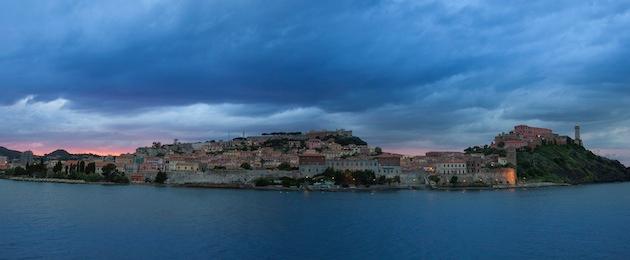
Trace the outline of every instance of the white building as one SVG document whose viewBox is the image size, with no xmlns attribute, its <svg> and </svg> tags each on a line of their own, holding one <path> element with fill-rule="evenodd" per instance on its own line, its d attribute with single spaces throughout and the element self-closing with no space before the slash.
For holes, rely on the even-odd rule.
<svg viewBox="0 0 630 260">
<path fill-rule="evenodd" d="M 396 157 L 388 158 L 385 157 L 381 158 L 361 158 L 339 159 L 328 159 L 323 156 L 312 155 L 310 156 L 300 156 L 300 172 L 304 174 L 310 174 L 314 175 L 322 173 L 328 168 L 338 171 L 365 171 L 367 170 L 372 171 L 377 175 L 395 176 L 401 174 L 402 171 L 400 165 L 400 158 Z"/>
<path fill-rule="evenodd" d="M 465 174 L 467 173 L 466 162 L 464 161 L 453 161 L 449 162 L 444 162 L 436 163 L 435 168 L 435 172 L 438 174 Z"/>
</svg>

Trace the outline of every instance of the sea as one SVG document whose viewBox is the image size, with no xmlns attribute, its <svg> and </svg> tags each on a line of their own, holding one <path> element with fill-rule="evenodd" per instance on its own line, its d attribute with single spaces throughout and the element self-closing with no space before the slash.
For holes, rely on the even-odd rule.
<svg viewBox="0 0 630 260">
<path fill-rule="evenodd" d="M 100 185 L 41 183 L 0 180 L 0 259 L 630 259 L 630 183 L 618 183 L 507 190 L 459 190 L 455 191 L 411 190 L 367 192 L 300 192 L 164 187 L 137 185 Z"/>
</svg>

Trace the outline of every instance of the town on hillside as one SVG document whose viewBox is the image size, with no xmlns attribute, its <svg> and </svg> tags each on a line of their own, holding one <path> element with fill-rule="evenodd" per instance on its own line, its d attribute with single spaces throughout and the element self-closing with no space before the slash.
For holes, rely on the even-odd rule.
<svg viewBox="0 0 630 260">
<path fill-rule="evenodd" d="M 170 144 L 154 143 L 150 146 L 137 148 L 135 153 L 116 156 L 73 155 L 61 150 L 42 156 L 36 156 L 30 151 L 23 152 L 14 158 L 0 155 L 0 169 L 13 176 L 24 176 L 44 178 L 76 179 L 88 181 L 106 181 L 140 183 L 196 184 L 270 186 L 277 185 L 301 187 L 306 186 L 322 188 L 382 185 L 411 187 L 429 184 L 436 186 L 505 186 L 516 185 L 519 181 L 517 169 L 517 150 L 532 149 L 545 144 L 582 144 L 579 125 L 575 127 L 574 138 L 557 134 L 550 129 L 518 125 L 511 132 L 498 134 L 489 145 L 469 147 L 463 151 L 442 151 L 428 152 L 422 156 L 409 156 L 384 152 L 381 148 L 371 146 L 348 130 L 327 130 L 303 132 L 282 132 L 264 133 L 258 136 L 244 136 L 226 140 L 216 140 L 194 143 L 183 143 L 176 140 Z"/>
</svg>

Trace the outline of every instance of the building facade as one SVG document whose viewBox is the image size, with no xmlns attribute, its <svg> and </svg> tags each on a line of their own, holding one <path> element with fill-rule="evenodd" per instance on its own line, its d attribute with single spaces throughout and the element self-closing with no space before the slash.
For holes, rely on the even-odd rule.
<svg viewBox="0 0 630 260">
<path fill-rule="evenodd" d="M 323 173 L 328 168 L 338 171 L 372 171 L 377 175 L 392 176 L 401 174 L 402 173 L 400 161 L 400 156 L 388 156 L 386 155 L 374 157 L 368 157 L 328 159 L 323 155 L 301 155 L 299 161 L 299 165 L 300 173 L 311 176 Z"/>
<path fill-rule="evenodd" d="M 442 162 L 438 163 L 435 165 L 435 169 L 436 173 L 440 175 L 449 174 L 466 174 L 467 170 L 466 161 L 460 161 L 456 161 Z"/>
<path fill-rule="evenodd" d="M 9 164 L 8 157 L 2 156 L 0 156 L 0 170 L 4 170 L 8 169 L 10 165 Z"/>
</svg>

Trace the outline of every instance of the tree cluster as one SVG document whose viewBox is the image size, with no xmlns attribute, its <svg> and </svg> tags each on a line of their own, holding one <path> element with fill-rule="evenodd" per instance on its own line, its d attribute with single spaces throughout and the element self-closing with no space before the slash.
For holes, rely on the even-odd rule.
<svg viewBox="0 0 630 260">
<path fill-rule="evenodd" d="M 507 152 L 505 150 L 492 147 L 491 147 L 487 145 L 482 146 L 484 147 L 475 146 L 466 148 L 464 151 L 466 154 L 479 153 L 486 155 L 496 154 L 502 157 L 503 157 L 507 156 Z"/>
<path fill-rule="evenodd" d="M 385 176 L 377 176 L 374 172 L 370 170 L 360 171 L 338 171 L 331 168 L 327 168 L 322 174 L 314 176 L 314 178 L 321 177 L 325 180 L 334 181 L 336 185 L 340 185 L 346 187 L 352 185 L 358 186 L 361 185 L 365 186 L 378 185 L 382 185 L 386 184 L 390 185 L 396 183 L 400 183 L 400 178 L 399 176 L 388 178 Z"/>
</svg>

